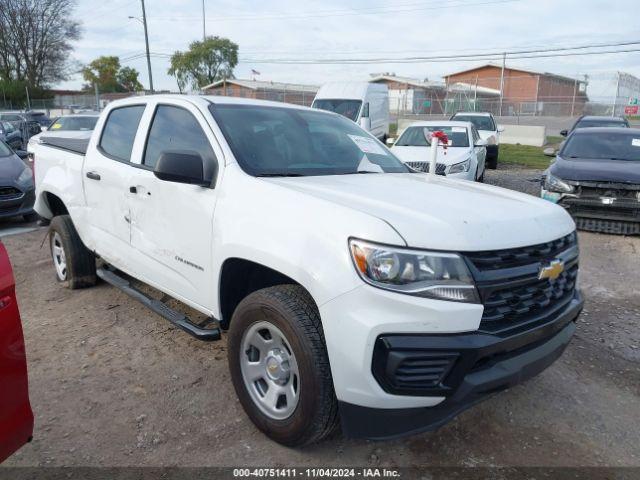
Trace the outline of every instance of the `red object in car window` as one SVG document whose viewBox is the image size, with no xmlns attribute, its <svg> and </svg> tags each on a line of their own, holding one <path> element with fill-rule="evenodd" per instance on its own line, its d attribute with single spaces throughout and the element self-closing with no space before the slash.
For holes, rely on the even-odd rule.
<svg viewBox="0 0 640 480">
<path fill-rule="evenodd" d="M 0 242 L 0 463 L 31 439 L 33 431 L 33 425 L 34 421 L 28 395 L 28 382 L 25 349 L 21 321 L 15 294 L 15 283 L 12 269 L 5 246 Z"/>
</svg>

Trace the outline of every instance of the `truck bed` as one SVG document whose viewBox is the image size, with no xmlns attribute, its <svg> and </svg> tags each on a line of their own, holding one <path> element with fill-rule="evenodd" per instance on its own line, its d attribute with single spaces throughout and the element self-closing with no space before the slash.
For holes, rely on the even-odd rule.
<svg viewBox="0 0 640 480">
<path fill-rule="evenodd" d="M 42 135 L 40 139 L 41 144 L 56 148 L 59 148 L 64 150 L 82 155 L 85 155 L 89 144 L 90 138 L 66 138 L 49 136 L 49 137 Z"/>
</svg>

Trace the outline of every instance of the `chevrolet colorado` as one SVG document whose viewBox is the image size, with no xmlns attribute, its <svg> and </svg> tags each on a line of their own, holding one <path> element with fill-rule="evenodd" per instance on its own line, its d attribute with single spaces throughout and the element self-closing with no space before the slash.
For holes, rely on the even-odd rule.
<svg viewBox="0 0 640 480">
<path fill-rule="evenodd" d="M 322 439 L 340 423 L 347 436 L 383 439 L 437 428 L 461 411 L 499 391 L 539 373 L 559 357 L 572 336 L 583 301 L 577 288 L 578 248 L 574 222 L 563 209 L 549 202 L 508 190 L 415 172 L 398 160 L 383 144 L 341 115 L 286 104 L 225 97 L 189 96 L 144 96 L 112 102 L 102 114 L 90 140 L 42 137 L 34 147 L 37 213 L 50 221 L 50 246 L 57 279 L 71 288 L 91 287 L 98 277 L 125 291 L 174 324 L 201 340 L 219 340 L 221 330 L 227 330 L 228 360 L 233 386 L 249 418 L 271 438 L 286 445 L 301 445 Z M 143 292 L 137 284 L 144 283 L 204 314 L 208 319 L 198 323 Z"/>
</svg>

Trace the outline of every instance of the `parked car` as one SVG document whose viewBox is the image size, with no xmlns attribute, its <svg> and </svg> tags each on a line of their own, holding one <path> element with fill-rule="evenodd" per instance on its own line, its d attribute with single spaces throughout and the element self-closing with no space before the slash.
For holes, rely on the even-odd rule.
<svg viewBox="0 0 640 480">
<path fill-rule="evenodd" d="M 0 139 L 10 146 L 13 150 L 18 150 L 23 148 L 23 143 L 22 134 L 20 130 L 15 128 L 12 123 L 8 122 L 0 121 Z"/>
<path fill-rule="evenodd" d="M 482 139 L 486 141 L 487 156 L 486 160 L 487 168 L 496 169 L 499 155 L 500 133 L 504 131 L 504 127 L 497 124 L 492 114 L 488 112 L 458 112 L 450 118 L 450 120 L 470 122 L 476 127 Z"/>
<path fill-rule="evenodd" d="M 584 116 L 579 117 L 570 130 L 564 130 L 560 131 L 560 134 L 565 137 L 578 128 L 599 128 L 603 127 L 616 128 L 629 128 L 630 126 L 627 120 L 622 117 L 599 116 L 582 115 Z"/>
<path fill-rule="evenodd" d="M 9 257 L 4 246 L 0 241 L 0 393 L 0 450 L 0 464 L 31 439 L 33 433 L 34 419 L 29 399 L 27 369 L 25 347 L 20 316 L 15 289 L 15 282 Z"/>
<path fill-rule="evenodd" d="M 298 106 L 242 98 L 157 95 L 118 100 L 107 105 L 88 144 L 36 144 L 37 213 L 50 220 L 50 248 L 57 279 L 71 289 L 93 286 L 97 276 L 127 293 L 176 326 L 202 340 L 219 340 L 226 328 L 230 376 L 242 406 L 255 425 L 273 439 L 287 445 L 302 445 L 321 439 L 333 431 L 340 417 L 343 433 L 352 437 L 388 438 L 436 428 L 491 394 L 538 374 L 557 359 L 571 339 L 583 301 L 576 286 L 578 255 L 574 222 L 562 208 L 529 195 L 471 182 L 458 182 L 414 172 L 370 134 L 340 115 Z M 131 276 L 204 313 L 209 320 L 197 323 L 133 285 Z M 108 266 L 96 268 L 96 255 Z"/>
<path fill-rule="evenodd" d="M 450 141 L 447 147 L 439 146 L 438 151 L 436 173 L 448 177 L 476 181 L 483 181 L 485 169 L 486 149 L 486 141 L 480 138 L 479 134 L 471 122 L 443 121 L 426 121 L 413 123 L 404 130 L 391 149 L 396 156 L 411 168 L 424 172 L 429 172 L 429 156 L 430 144 L 426 137 L 425 132 L 443 131 Z"/>
<path fill-rule="evenodd" d="M 50 133 L 60 131 L 91 131 L 94 129 L 99 117 L 99 112 L 94 112 L 88 113 L 66 115 L 55 118 L 48 126 L 47 131 Z"/>
<path fill-rule="evenodd" d="M 35 189 L 32 169 L 5 143 L 0 140 L 0 218 L 22 216 L 27 221 L 34 221 L 37 217 L 33 209 L 35 198 Z M 21 152 L 22 155 L 26 156 L 26 152 Z"/>
<path fill-rule="evenodd" d="M 31 159 L 33 160 L 34 152 L 34 145 L 40 142 L 47 141 L 51 144 L 58 138 L 71 139 L 71 138 L 88 140 L 89 139 L 99 117 L 99 113 L 88 113 L 86 114 L 79 114 L 65 115 L 54 119 L 47 129 L 41 133 L 30 138 L 27 146 L 27 150 Z"/>
<path fill-rule="evenodd" d="M 34 121 L 38 123 L 42 127 L 47 127 L 51 122 L 51 120 L 45 112 L 32 111 L 28 111 L 24 113 L 28 120 Z"/>
<path fill-rule="evenodd" d="M 544 174 L 541 194 L 543 198 L 559 204 L 571 214 L 580 229 L 606 233 L 633 234 L 640 234 L 640 131 L 634 128 L 580 128 L 573 131 L 568 137 L 551 166 Z"/>
<path fill-rule="evenodd" d="M 30 118 L 30 116 L 21 112 L 10 111 L 8 112 L 0 112 L 0 122 L 10 122 L 14 127 L 22 132 L 23 140 L 28 138 L 41 132 L 41 127 L 38 122 Z"/>
<path fill-rule="evenodd" d="M 369 132 L 377 138 L 385 142 L 389 134 L 389 97 L 387 85 L 365 82 L 331 82 L 323 85 L 318 91 L 313 101 L 312 108 L 320 109 L 338 113 L 359 124 L 364 130 Z"/>
</svg>

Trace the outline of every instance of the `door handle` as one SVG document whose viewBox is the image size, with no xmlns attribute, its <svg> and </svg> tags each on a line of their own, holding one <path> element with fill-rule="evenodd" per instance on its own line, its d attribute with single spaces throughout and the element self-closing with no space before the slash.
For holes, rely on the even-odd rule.
<svg viewBox="0 0 640 480">
<path fill-rule="evenodd" d="M 133 194 L 137 193 L 137 187 L 135 186 L 130 186 L 129 189 L 130 193 L 134 193 Z"/>
<path fill-rule="evenodd" d="M 101 178 L 101 177 L 98 173 L 91 171 L 86 173 L 86 177 L 90 179 L 99 181 Z"/>
</svg>

